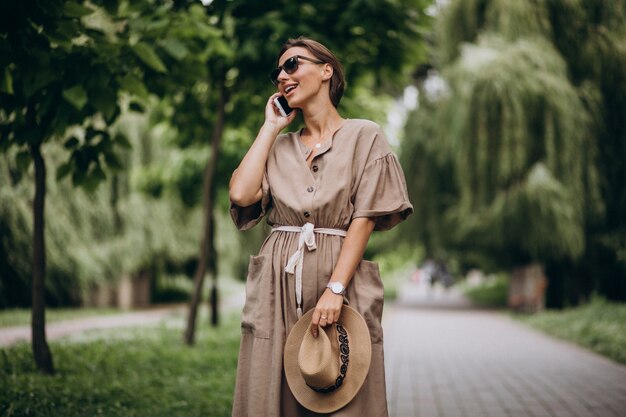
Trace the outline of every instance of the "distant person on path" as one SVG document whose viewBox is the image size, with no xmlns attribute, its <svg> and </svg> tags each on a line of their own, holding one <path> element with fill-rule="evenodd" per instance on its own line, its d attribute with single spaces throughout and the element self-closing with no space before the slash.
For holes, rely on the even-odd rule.
<svg viewBox="0 0 626 417">
<path fill-rule="evenodd" d="M 372 230 L 388 230 L 403 220 L 414 211 L 408 199 L 404 174 L 381 128 L 371 121 L 344 118 L 336 111 L 345 87 L 341 65 L 331 51 L 314 40 L 298 38 L 286 41 L 278 55 L 278 66 L 270 76 L 279 91 L 268 98 L 265 108 L 265 121 L 252 145 L 230 180 L 231 215 L 239 230 L 251 229 L 265 216 L 273 229 L 257 255 L 250 258 L 246 288 L 246 300 L 242 316 L 242 335 L 232 416 L 290 417 L 319 415 L 300 405 L 287 384 L 283 368 L 283 352 L 286 338 L 299 317 L 313 309 L 309 332 L 315 337 L 340 319 L 344 298 L 366 321 L 372 343 L 370 369 L 360 389 L 347 405 L 328 416 L 387 417 L 381 320 L 383 301 L 383 287 L 377 264 L 361 259 Z M 302 113 L 305 126 L 297 131 L 280 134 L 295 118 L 298 112 Z M 282 95 L 294 111 L 284 117 L 274 101 Z M 325 395 L 339 395 L 341 386 Z"/>
</svg>

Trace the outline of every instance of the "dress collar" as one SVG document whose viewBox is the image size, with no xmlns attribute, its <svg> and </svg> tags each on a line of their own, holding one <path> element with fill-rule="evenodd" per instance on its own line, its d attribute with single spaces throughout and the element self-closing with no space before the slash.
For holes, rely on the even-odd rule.
<svg viewBox="0 0 626 417">
<path fill-rule="evenodd" d="M 301 151 L 307 160 L 311 153 L 315 149 L 319 150 L 318 151 L 316 156 L 322 155 L 331 149 L 333 144 L 333 141 L 336 135 L 343 129 L 350 119 L 346 118 L 343 122 L 333 133 L 329 138 L 320 143 L 321 146 L 318 148 L 310 148 L 303 143 L 300 138 L 304 128 L 301 128 L 294 136 L 296 141 L 299 146 Z"/>
</svg>

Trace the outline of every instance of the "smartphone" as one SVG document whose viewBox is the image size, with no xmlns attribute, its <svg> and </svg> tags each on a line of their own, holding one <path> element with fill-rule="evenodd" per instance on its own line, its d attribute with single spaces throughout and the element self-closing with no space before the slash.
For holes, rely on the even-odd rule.
<svg viewBox="0 0 626 417">
<path fill-rule="evenodd" d="M 288 103 L 285 97 L 281 95 L 281 96 L 277 97 L 274 99 L 274 103 L 283 117 L 287 117 L 293 110 L 288 104 Z"/>
</svg>

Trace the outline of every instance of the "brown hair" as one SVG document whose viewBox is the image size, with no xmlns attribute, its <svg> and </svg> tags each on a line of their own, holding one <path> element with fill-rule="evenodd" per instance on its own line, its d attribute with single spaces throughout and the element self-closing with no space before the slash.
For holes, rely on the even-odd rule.
<svg viewBox="0 0 626 417">
<path fill-rule="evenodd" d="M 330 84 L 329 93 L 332 104 L 337 108 L 343 95 L 345 83 L 342 66 L 336 56 L 326 47 L 317 41 L 301 36 L 297 38 L 287 40 L 283 45 L 278 55 L 278 59 L 289 49 L 293 47 L 305 47 L 313 56 L 319 60 L 329 64 L 333 69 L 333 74 L 330 80 Z"/>
</svg>

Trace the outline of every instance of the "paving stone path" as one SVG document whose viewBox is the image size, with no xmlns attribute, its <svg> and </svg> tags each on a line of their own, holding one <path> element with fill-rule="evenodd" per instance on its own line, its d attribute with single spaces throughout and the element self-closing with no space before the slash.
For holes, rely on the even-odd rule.
<svg viewBox="0 0 626 417">
<path fill-rule="evenodd" d="M 532 330 L 501 313 L 473 309 L 468 301 L 454 290 L 433 289 L 415 284 L 408 284 L 402 291 L 398 301 L 385 307 L 384 321 L 389 417 L 626 417 L 626 367 L 583 349 Z M 50 324 L 47 329 L 49 339 L 93 329 L 151 324 L 180 313 L 180 308 L 160 309 L 113 316 L 81 319 Z M 0 347 L 31 338 L 29 327 L 0 329 Z M 243 295 L 239 294 L 227 303 L 230 309 L 241 308 Z"/>
<path fill-rule="evenodd" d="M 626 417 L 626 367 L 569 343 L 557 340 L 531 329 L 502 313 L 472 309 L 464 298 L 454 291 L 433 290 L 416 284 L 409 284 L 401 293 L 401 298 L 394 304 L 386 308 L 384 319 L 388 399 L 390 417 L 544 417 Z"/>
</svg>

